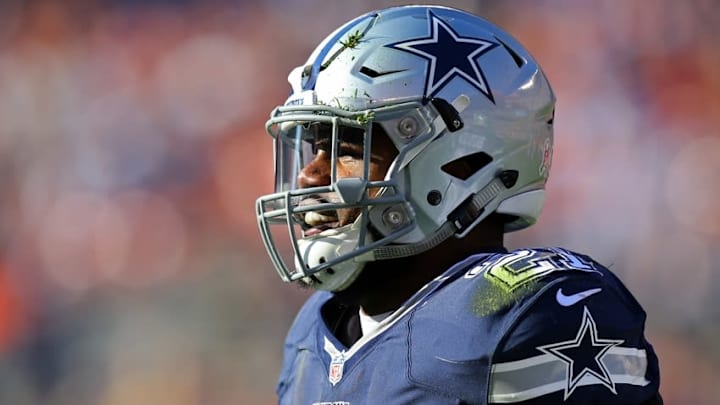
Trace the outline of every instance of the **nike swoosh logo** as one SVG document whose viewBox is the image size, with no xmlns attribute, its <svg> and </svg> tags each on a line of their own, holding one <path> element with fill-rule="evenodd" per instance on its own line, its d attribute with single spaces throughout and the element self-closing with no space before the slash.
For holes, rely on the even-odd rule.
<svg viewBox="0 0 720 405">
<path fill-rule="evenodd" d="M 563 306 L 568 307 L 573 305 L 582 300 L 603 290 L 601 288 L 596 288 L 590 289 L 573 294 L 569 295 L 565 295 L 562 291 L 562 288 L 558 288 L 556 295 L 556 299 L 558 303 Z"/>
</svg>

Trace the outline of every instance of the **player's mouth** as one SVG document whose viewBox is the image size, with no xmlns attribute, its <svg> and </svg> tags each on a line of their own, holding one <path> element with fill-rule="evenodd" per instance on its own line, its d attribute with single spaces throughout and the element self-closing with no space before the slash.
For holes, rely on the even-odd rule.
<svg viewBox="0 0 720 405">
<path fill-rule="evenodd" d="M 304 230 L 304 236 L 309 237 L 320 233 L 326 230 L 335 228 L 340 225 L 336 213 L 333 211 L 318 212 L 312 211 L 304 214 L 304 222 L 310 227 Z"/>
<path fill-rule="evenodd" d="M 345 209 L 317 211 L 309 211 L 302 214 L 302 220 L 304 224 L 303 237 L 309 237 L 321 233 L 327 230 L 341 227 L 349 224 L 355 221 L 359 214 L 359 210 L 344 208 Z M 304 206 L 332 202 L 328 197 L 315 195 L 311 197 L 307 198 L 300 202 L 300 206 Z"/>
<path fill-rule="evenodd" d="M 339 222 L 337 211 L 333 210 L 327 210 L 323 211 L 310 211 L 300 215 L 304 224 L 303 229 L 304 227 L 303 233 L 304 237 L 312 236 L 320 233 L 326 230 L 338 227 L 340 223 Z M 302 200 L 298 205 L 303 206 L 314 205 L 328 203 L 329 201 L 326 197 L 318 195 L 313 195 Z"/>
</svg>

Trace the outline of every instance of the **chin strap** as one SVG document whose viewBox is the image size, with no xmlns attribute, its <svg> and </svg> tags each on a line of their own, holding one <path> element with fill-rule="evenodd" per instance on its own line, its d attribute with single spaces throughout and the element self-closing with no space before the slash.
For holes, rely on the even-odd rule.
<svg viewBox="0 0 720 405">
<path fill-rule="evenodd" d="M 448 221 L 429 237 L 421 241 L 412 244 L 394 245 L 387 245 L 379 248 L 372 251 L 372 256 L 374 260 L 382 260 L 412 256 L 428 250 L 438 245 L 456 233 L 456 226 L 450 221 Z"/>
<path fill-rule="evenodd" d="M 448 216 L 448 220 L 434 233 L 422 241 L 410 244 L 396 245 L 388 245 L 375 249 L 371 252 L 373 260 L 382 260 L 412 256 L 434 248 L 452 236 L 463 237 L 479 223 L 480 218 L 484 212 L 486 206 L 504 190 L 513 186 L 517 178 L 517 171 L 503 171 L 480 191 L 470 197 Z"/>
</svg>

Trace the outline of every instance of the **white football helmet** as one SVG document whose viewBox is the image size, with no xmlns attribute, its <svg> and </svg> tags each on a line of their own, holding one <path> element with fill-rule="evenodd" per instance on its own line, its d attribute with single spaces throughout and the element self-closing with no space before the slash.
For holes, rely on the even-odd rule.
<svg viewBox="0 0 720 405">
<path fill-rule="evenodd" d="M 432 6 L 402 6 L 371 12 L 346 23 L 321 42 L 304 65 L 294 69 L 288 77 L 293 91 L 284 106 L 276 107 L 265 127 L 275 140 L 276 193 L 258 198 L 256 208 L 260 230 L 271 259 L 282 279 L 288 282 L 300 279 L 318 289 L 340 291 L 355 281 L 366 262 L 414 255 L 430 249 L 450 237 L 462 237 L 493 212 L 509 215 L 506 233 L 533 225 L 540 212 L 552 158 L 554 94 L 540 67 L 523 46 L 503 30 L 484 19 L 456 9 Z M 361 178 L 341 178 L 333 164 L 329 184 L 306 188 L 298 186 L 298 174 L 313 157 L 318 128 L 323 128 L 330 143 L 333 163 L 337 160 L 339 139 L 344 132 L 359 133 L 364 145 L 364 161 L 368 163 L 373 132 L 383 132 L 397 148 L 397 154 L 382 182 L 369 180 L 367 163 Z M 309 231 L 306 215 L 332 220 L 338 209 L 360 209 L 360 214 L 352 224 Z"/>
</svg>

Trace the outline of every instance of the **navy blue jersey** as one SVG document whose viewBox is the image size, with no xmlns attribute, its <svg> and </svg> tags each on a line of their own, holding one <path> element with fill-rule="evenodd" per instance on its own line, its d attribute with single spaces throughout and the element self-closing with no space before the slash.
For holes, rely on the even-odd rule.
<svg viewBox="0 0 720 405">
<path fill-rule="evenodd" d="M 277 390 L 280 404 L 346 405 L 375 404 L 478 404 L 501 403 L 542 404 L 578 403 L 645 404 L 660 403 L 658 362 L 651 346 L 644 337 L 645 313 L 636 300 L 609 270 L 588 258 L 562 249 L 518 249 L 514 252 L 475 255 L 457 264 L 427 285 L 382 323 L 378 329 L 346 347 L 333 332 L 342 321 L 344 308 L 327 292 L 316 292 L 299 312 L 286 340 L 283 365 Z"/>
</svg>

